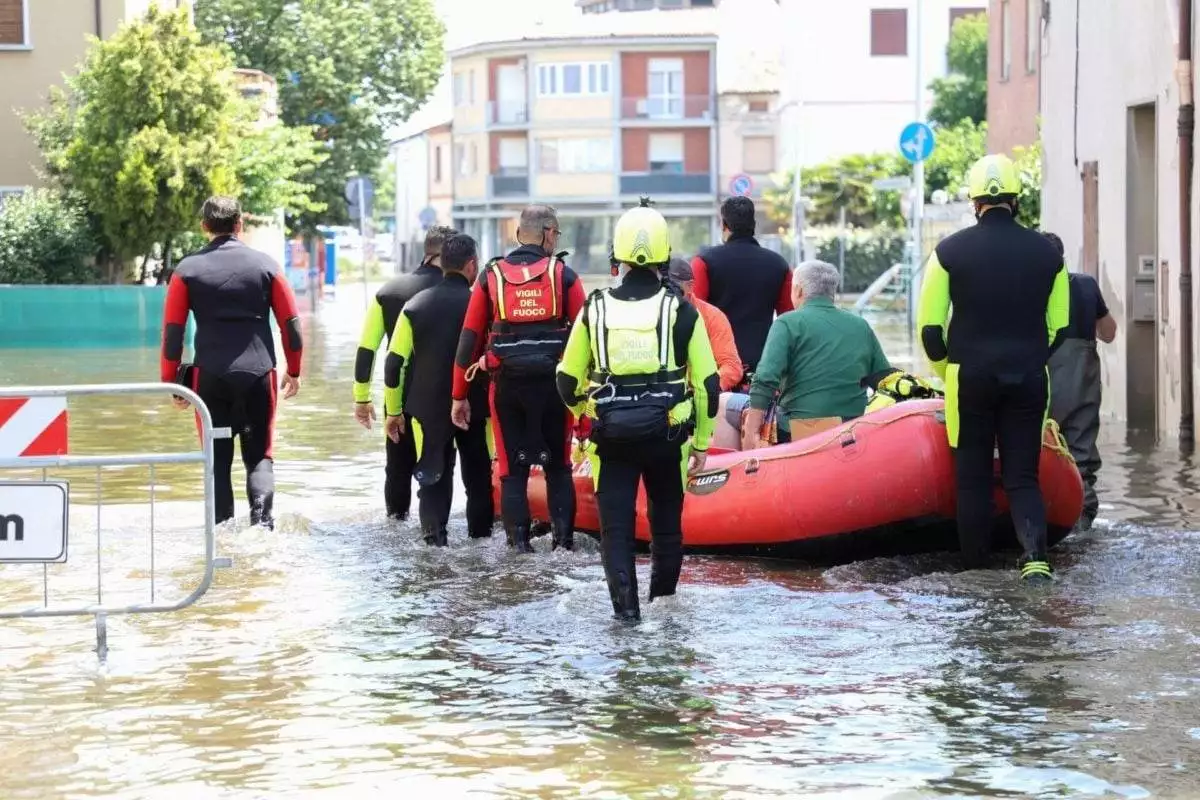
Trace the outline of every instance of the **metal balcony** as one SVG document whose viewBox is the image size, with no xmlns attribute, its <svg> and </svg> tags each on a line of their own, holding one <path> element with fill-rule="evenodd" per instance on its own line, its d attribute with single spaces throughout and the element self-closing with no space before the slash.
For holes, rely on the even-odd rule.
<svg viewBox="0 0 1200 800">
<path fill-rule="evenodd" d="M 520 126 L 529 124 L 529 108 L 525 99 L 515 101 L 488 101 L 488 116 L 487 121 L 489 125 L 507 125 Z"/>
<path fill-rule="evenodd" d="M 489 176 L 489 191 L 492 196 L 499 197 L 518 197 L 529 196 L 529 177 L 526 169 L 508 169 L 502 168 L 499 172 Z"/>
<path fill-rule="evenodd" d="M 643 173 L 622 173 L 620 177 L 620 194 L 625 195 L 644 195 L 657 196 L 675 194 L 700 195 L 713 194 L 712 175 L 708 173 L 689 173 L 645 172 Z"/>
<path fill-rule="evenodd" d="M 667 121 L 690 121 L 699 122 L 712 121 L 715 116 L 713 112 L 714 103 L 711 95 L 686 95 L 669 97 L 622 97 L 622 120 Z"/>
</svg>

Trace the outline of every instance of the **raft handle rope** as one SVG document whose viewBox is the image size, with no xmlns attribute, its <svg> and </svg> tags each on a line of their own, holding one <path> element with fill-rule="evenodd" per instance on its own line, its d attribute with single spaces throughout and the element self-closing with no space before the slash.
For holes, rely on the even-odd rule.
<svg viewBox="0 0 1200 800">
<path fill-rule="evenodd" d="M 723 468 L 728 469 L 744 465 L 748 475 L 757 472 L 762 462 L 784 460 L 811 455 L 837 443 L 839 447 L 848 446 L 855 441 L 854 432 L 859 425 L 886 427 L 907 418 L 918 416 L 928 416 L 936 418 L 942 409 L 920 409 L 909 411 L 883 421 L 869 419 L 870 414 L 856 419 L 847 427 L 837 429 L 818 443 L 802 450 L 783 453 L 751 456 L 737 460 Z M 1042 446 L 1069 458 L 1074 462 L 1057 423 L 1052 419 L 1048 419 L 1044 429 L 1050 429 L 1053 434 L 1053 442 L 1046 442 L 1044 435 Z M 852 440 L 845 445 L 841 444 L 848 436 Z"/>
<path fill-rule="evenodd" d="M 475 377 L 480 371 L 487 372 L 486 361 L 486 355 L 480 357 L 478 361 L 468 366 L 465 372 L 465 380 L 469 382 L 473 381 Z"/>
</svg>

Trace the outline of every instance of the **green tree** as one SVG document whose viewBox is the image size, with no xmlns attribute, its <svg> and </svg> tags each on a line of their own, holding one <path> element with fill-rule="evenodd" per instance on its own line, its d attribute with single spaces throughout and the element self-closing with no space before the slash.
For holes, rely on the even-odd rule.
<svg viewBox="0 0 1200 800">
<path fill-rule="evenodd" d="M 315 171 L 327 157 L 314 139 L 311 128 L 294 128 L 279 124 L 256 127 L 251 120 L 258 115 L 258 108 L 251 106 L 246 113 L 246 133 L 239 138 L 234 169 L 241 185 L 239 197 L 243 209 L 251 215 L 270 216 L 280 209 L 291 215 L 322 211 L 325 206 L 311 197 L 316 188 L 312 182 Z"/>
<path fill-rule="evenodd" d="M 80 204 L 55 191 L 44 189 L 36 189 L 20 196 L 7 199 L 0 208 L 0 284 L 70 284 L 95 282 L 97 275 L 93 262 L 95 247 L 85 214 Z"/>
<path fill-rule="evenodd" d="M 185 10 L 164 13 L 152 5 L 144 21 L 123 25 L 110 40 L 93 43 L 78 74 L 67 79 L 67 92 L 53 91 L 49 110 L 30 118 L 30 126 L 41 147 L 50 174 L 86 204 L 97 233 L 106 274 L 114 281 L 123 278 L 125 268 L 136 255 L 148 256 L 181 229 L 194 225 L 195 215 L 206 195 L 235 192 L 238 183 L 228 155 L 234 150 L 238 129 L 236 116 L 229 112 L 240 99 L 230 77 L 228 59 L 216 48 L 204 46 L 190 24 Z"/>
<path fill-rule="evenodd" d="M 984 122 L 987 116 L 988 23 L 984 13 L 959 18 L 954 24 L 947 49 L 949 75 L 933 79 L 930 86 L 934 99 L 928 115 L 930 121 L 941 127 L 951 127 L 964 120 L 970 120 L 977 124 Z"/>
<path fill-rule="evenodd" d="M 954 200 L 965 181 L 968 170 L 975 161 L 987 154 L 987 123 L 978 124 L 966 118 L 953 126 L 937 129 L 935 148 L 929 159 L 925 162 L 926 200 L 938 189 L 946 190 Z"/>
<path fill-rule="evenodd" d="M 233 50 L 238 66 L 259 69 L 279 78 L 283 121 L 290 125 L 316 125 L 329 157 L 314 174 L 315 199 L 328 208 L 322 218 L 308 212 L 297 219 L 298 226 L 311 231 L 318 223 L 339 224 L 348 221 L 344 184 L 352 174 L 373 174 L 384 154 L 386 130 L 404 120 L 428 98 L 442 74 L 444 29 L 431 0 L 196 0 L 196 23 L 207 41 L 227 43 Z"/>
<path fill-rule="evenodd" d="M 1017 147 L 1014 151 L 1015 161 L 1022 181 L 1022 191 L 1019 197 L 1018 220 L 1027 227 L 1036 228 L 1040 227 L 1041 221 L 1042 161 L 1042 148 L 1040 139 L 1029 147 Z"/>
<path fill-rule="evenodd" d="M 395 155 L 390 155 L 381 162 L 373 177 L 375 189 L 373 206 L 374 218 L 377 222 L 386 216 L 394 215 L 395 211 L 396 187 L 396 174 Z"/>
<path fill-rule="evenodd" d="M 878 225 L 898 225 L 902 223 L 898 193 L 893 191 L 876 191 L 871 184 L 877 179 L 907 174 L 907 166 L 898 154 L 877 153 L 873 154 L 855 154 L 834 159 L 802 170 L 803 193 L 811 204 L 806 216 L 806 223 L 813 226 L 838 224 L 840 208 L 846 207 L 846 224 L 857 227 L 872 227 Z M 793 172 L 789 171 L 778 178 L 779 185 L 765 189 L 764 195 L 770 217 L 780 225 L 791 225 L 793 202 Z"/>
</svg>

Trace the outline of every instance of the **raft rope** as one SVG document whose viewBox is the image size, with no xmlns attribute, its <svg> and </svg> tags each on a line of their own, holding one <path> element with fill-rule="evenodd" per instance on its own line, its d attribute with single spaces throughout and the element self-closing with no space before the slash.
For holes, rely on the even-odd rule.
<svg viewBox="0 0 1200 800">
<path fill-rule="evenodd" d="M 486 355 L 484 355 L 475 363 L 469 365 L 465 372 L 465 380 L 470 383 L 474 378 L 480 371 L 486 372 Z"/>
<path fill-rule="evenodd" d="M 930 416 L 935 418 L 942 413 L 941 409 L 914 409 L 884 420 L 869 419 L 872 415 L 868 414 L 855 420 L 847 427 L 840 428 L 816 444 L 798 451 L 790 450 L 783 452 L 742 458 L 723 468 L 730 469 L 742 465 L 757 465 L 768 461 L 785 460 L 813 454 L 845 439 L 860 426 L 886 427 L 907 418 L 919 416 Z M 1074 462 L 1066 442 L 1056 421 L 1048 419 L 1044 428 L 1050 430 L 1053 435 L 1053 442 L 1046 442 L 1043 437 L 1043 447 L 1064 456 Z"/>
</svg>

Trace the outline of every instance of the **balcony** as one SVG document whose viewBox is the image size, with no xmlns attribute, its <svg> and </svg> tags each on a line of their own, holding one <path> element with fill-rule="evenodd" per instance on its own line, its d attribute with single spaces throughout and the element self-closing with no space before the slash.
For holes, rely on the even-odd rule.
<svg viewBox="0 0 1200 800">
<path fill-rule="evenodd" d="M 640 173 L 622 173 L 620 177 L 620 195 L 644 195 L 657 196 L 667 194 L 708 195 L 712 194 L 712 176 L 708 173 L 693 173 L 689 174 L 665 172 L 644 172 Z"/>
<path fill-rule="evenodd" d="M 507 126 L 524 126 L 529 124 L 529 111 L 527 102 L 523 100 L 488 101 L 488 125 Z"/>
<path fill-rule="evenodd" d="M 709 95 L 687 95 L 667 97 L 622 97 L 622 119 L 657 122 L 672 122 L 677 123 L 683 121 L 710 122 L 714 119 L 713 106 L 713 98 Z"/>
<path fill-rule="evenodd" d="M 500 167 L 497 172 L 489 176 L 489 191 L 491 196 L 498 197 L 524 197 L 529 195 L 529 176 L 526 168 L 508 168 Z"/>
</svg>

